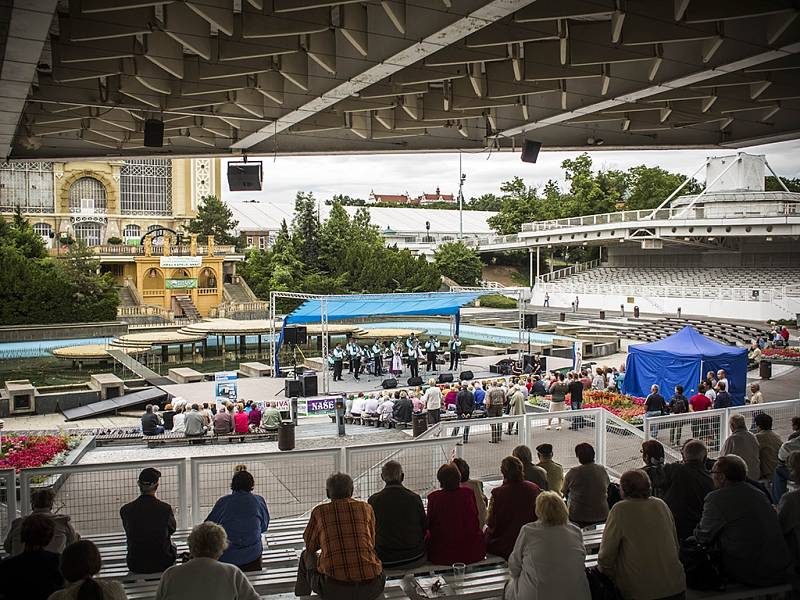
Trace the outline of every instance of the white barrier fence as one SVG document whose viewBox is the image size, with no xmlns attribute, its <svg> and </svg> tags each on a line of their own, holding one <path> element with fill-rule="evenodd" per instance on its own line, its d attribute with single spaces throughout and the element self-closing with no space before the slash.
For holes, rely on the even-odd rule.
<svg viewBox="0 0 800 600">
<path fill-rule="evenodd" d="M 174 459 L 143 460 L 105 464 L 77 465 L 24 469 L 16 477 L 12 470 L 0 471 L 0 490 L 14 490 L 19 481 L 21 514 L 30 513 L 30 494 L 38 486 L 53 486 L 57 491 L 55 511 L 70 515 L 77 530 L 87 536 L 120 531 L 119 508 L 139 495 L 136 481 L 140 470 L 151 465 L 162 472 L 158 496 L 174 507 L 179 526 L 185 528 L 205 519 L 218 498 L 228 493 L 236 465 L 244 464 L 256 481 L 255 492 L 265 497 L 272 517 L 302 516 L 326 499 L 325 481 L 330 474 L 341 470 L 353 476 L 356 497 L 365 499 L 383 487 L 379 472 L 387 460 L 397 460 L 404 468 L 406 486 L 424 497 L 437 487 L 436 472 L 440 465 L 459 455 L 469 463 L 472 478 L 489 481 L 500 479 L 500 462 L 518 445 L 529 445 L 535 457 L 535 447 L 545 442 L 553 445 L 554 459 L 567 469 L 578 464 L 573 449 L 579 443 L 586 442 L 595 447 L 596 461 L 616 476 L 641 465 L 641 442 L 655 436 L 666 445 L 669 461 L 680 460 L 679 445 L 691 436 L 703 439 L 709 444 L 711 457 L 716 456 L 727 435 L 730 414 L 744 414 L 749 427 L 758 412 L 772 415 L 776 432 L 784 440 L 791 431 L 791 417 L 800 416 L 800 400 L 796 400 L 645 419 L 643 430 L 600 408 L 573 411 L 529 413 L 525 415 L 440 422 L 429 429 L 423 438 L 390 443 L 331 448 Z M 4 529 L 16 514 L 16 494 L 5 492 L 5 505 L 0 504 L 0 529 Z"/>
<path fill-rule="evenodd" d="M 0 536 L 4 539 L 12 521 L 17 517 L 16 473 L 14 469 L 2 469 L 0 472 Z"/>
</svg>

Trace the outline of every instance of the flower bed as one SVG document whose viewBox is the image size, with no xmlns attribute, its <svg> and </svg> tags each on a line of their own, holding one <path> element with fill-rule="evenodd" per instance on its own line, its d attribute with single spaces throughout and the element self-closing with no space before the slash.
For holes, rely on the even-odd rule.
<svg viewBox="0 0 800 600">
<path fill-rule="evenodd" d="M 79 439 L 63 435 L 19 436 L 3 436 L 0 448 L 0 468 L 4 469 L 13 468 L 18 472 L 24 468 L 57 465 L 63 462 L 69 450 L 77 444 Z"/>
<path fill-rule="evenodd" d="M 582 408 L 586 409 L 595 408 L 602 408 L 631 424 L 638 425 L 642 423 L 645 411 L 644 406 L 645 399 L 614 392 L 589 390 L 584 392 Z M 543 397 L 534 397 L 534 404 L 545 408 L 549 408 L 550 395 Z"/>
<path fill-rule="evenodd" d="M 762 351 L 762 356 L 765 358 L 800 362 L 800 348 L 792 347 L 785 348 L 768 348 Z"/>
</svg>

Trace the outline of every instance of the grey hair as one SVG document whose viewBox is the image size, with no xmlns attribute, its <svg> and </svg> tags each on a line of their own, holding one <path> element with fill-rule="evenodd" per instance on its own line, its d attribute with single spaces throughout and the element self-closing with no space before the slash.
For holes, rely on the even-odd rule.
<svg viewBox="0 0 800 600">
<path fill-rule="evenodd" d="M 196 558 L 207 558 L 218 559 L 228 546 L 228 539 L 224 528 L 217 524 L 212 522 L 203 522 L 194 527 L 188 537 L 188 544 L 191 555 Z"/>
<path fill-rule="evenodd" d="M 348 474 L 339 472 L 329 476 L 326 481 L 326 492 L 329 499 L 333 500 L 350 498 L 353 494 L 354 486 L 352 478 Z"/>
<path fill-rule="evenodd" d="M 701 462 L 706 460 L 708 453 L 707 447 L 702 441 L 695 439 L 691 439 L 685 443 L 682 449 L 682 454 L 685 461 L 693 461 Z"/>
<path fill-rule="evenodd" d="M 393 459 L 384 464 L 381 471 L 381 479 L 386 483 L 400 483 L 403 479 L 403 472 L 401 464 Z"/>
</svg>

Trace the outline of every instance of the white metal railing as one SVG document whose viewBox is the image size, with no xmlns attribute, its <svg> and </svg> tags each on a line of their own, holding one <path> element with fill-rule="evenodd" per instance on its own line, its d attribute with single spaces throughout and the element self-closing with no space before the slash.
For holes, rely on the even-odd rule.
<svg viewBox="0 0 800 600">
<path fill-rule="evenodd" d="M 173 506 L 179 526 L 185 528 L 189 526 L 189 517 L 187 463 L 185 459 L 158 459 L 117 462 L 109 464 L 82 464 L 23 469 L 19 474 L 21 512 L 24 516 L 30 513 L 31 490 L 38 486 L 53 487 L 57 492 L 56 511 L 69 515 L 74 528 L 84 534 L 94 534 L 121 530 L 119 510 L 122 505 L 138 497 L 137 479 L 140 471 L 146 467 L 157 467 L 162 475 L 159 484 L 159 497 Z"/>
<path fill-rule="evenodd" d="M 599 258 L 594 260 L 573 265 L 540 275 L 536 281 L 543 283 L 552 282 L 558 279 L 568 276 L 584 272 L 600 266 L 600 262 Z"/>
<path fill-rule="evenodd" d="M 695 220 L 700 219 L 727 219 L 769 217 L 786 217 L 800 215 L 800 208 L 797 202 L 774 201 L 772 202 L 734 203 L 730 206 L 718 205 L 706 207 L 693 207 L 683 206 L 671 208 L 632 210 L 573 217 L 527 223 L 522 224 L 522 232 L 534 232 L 596 225 L 617 224 L 644 221 L 659 221 L 675 219 Z M 783 196 L 784 191 L 775 193 Z"/>
<path fill-rule="evenodd" d="M 488 289 L 503 289 L 507 286 L 495 281 L 484 280 L 480 280 L 480 287 Z"/>
<path fill-rule="evenodd" d="M 2 469 L 0 472 L 0 535 L 4 539 L 10 527 L 11 522 L 17 517 L 17 502 L 16 475 L 14 469 Z"/>
<path fill-rule="evenodd" d="M 758 302 L 772 302 L 788 297 L 797 297 L 800 293 L 800 286 L 768 287 L 755 286 L 751 287 L 697 286 L 663 285 L 637 285 L 602 283 L 575 283 L 571 282 L 557 283 L 550 282 L 538 284 L 537 289 L 543 292 L 561 292 L 573 294 L 593 294 L 631 296 L 638 297 L 646 296 L 653 297 L 680 298 Z"/>
</svg>

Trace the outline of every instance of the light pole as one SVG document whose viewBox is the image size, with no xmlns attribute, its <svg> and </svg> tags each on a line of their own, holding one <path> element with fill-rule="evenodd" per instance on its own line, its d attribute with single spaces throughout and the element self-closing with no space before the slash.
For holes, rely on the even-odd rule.
<svg viewBox="0 0 800 600">
<path fill-rule="evenodd" d="M 461 153 L 459 153 L 459 169 L 460 177 L 458 197 L 459 201 L 459 240 L 463 240 L 463 185 L 467 176 L 462 172 L 462 160 Z"/>
</svg>

